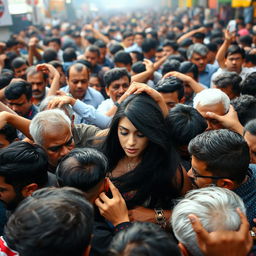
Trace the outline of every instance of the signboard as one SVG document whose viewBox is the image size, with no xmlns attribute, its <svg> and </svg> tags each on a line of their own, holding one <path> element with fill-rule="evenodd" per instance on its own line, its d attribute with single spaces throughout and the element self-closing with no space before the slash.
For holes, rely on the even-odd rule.
<svg viewBox="0 0 256 256">
<path fill-rule="evenodd" d="M 8 5 L 8 1 L 6 0 L 0 0 L 0 26 L 7 26 L 12 25 L 12 20 L 9 10 Z"/>
</svg>

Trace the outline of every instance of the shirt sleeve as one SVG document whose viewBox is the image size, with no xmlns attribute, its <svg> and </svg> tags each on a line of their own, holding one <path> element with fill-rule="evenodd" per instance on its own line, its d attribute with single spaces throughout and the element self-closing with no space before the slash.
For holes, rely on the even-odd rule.
<svg viewBox="0 0 256 256">
<path fill-rule="evenodd" d="M 103 114 L 92 106 L 85 103 L 79 100 L 76 100 L 76 102 L 73 106 L 73 110 L 87 123 L 95 125 L 100 128 L 103 129 L 107 128 L 108 127 L 110 123 L 112 118 L 107 116 Z"/>
</svg>

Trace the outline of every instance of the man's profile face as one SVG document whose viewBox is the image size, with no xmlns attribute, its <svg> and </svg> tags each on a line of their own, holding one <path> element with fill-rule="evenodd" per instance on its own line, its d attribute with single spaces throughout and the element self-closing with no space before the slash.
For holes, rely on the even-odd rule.
<svg viewBox="0 0 256 256">
<path fill-rule="evenodd" d="M 109 97 L 115 102 L 126 92 L 129 87 L 130 84 L 129 79 L 127 76 L 124 76 L 119 79 L 114 81 L 110 84 L 108 88 L 106 86 L 106 92 Z"/>
<path fill-rule="evenodd" d="M 160 93 L 164 99 L 165 102 L 169 110 L 174 107 L 175 107 L 175 105 L 179 103 L 178 94 L 178 92 L 176 91 L 167 93 L 160 92 Z"/>
<path fill-rule="evenodd" d="M 37 73 L 27 76 L 27 80 L 30 84 L 31 82 L 32 90 L 32 94 L 33 98 L 38 99 L 42 99 L 45 95 L 45 88 L 47 84 L 46 80 L 45 80 L 42 72 L 37 72 Z"/>
<path fill-rule="evenodd" d="M 89 76 L 87 68 L 85 66 L 80 72 L 78 71 L 73 67 L 71 67 L 69 73 L 69 77 L 67 80 L 69 87 L 70 92 L 74 98 L 82 100 L 85 95 L 89 84 Z"/>
<path fill-rule="evenodd" d="M 84 55 L 85 55 L 85 60 L 89 61 L 91 63 L 92 67 L 96 66 L 98 63 L 100 55 L 99 57 L 97 52 L 86 51 Z"/>
<path fill-rule="evenodd" d="M 25 64 L 24 64 L 18 68 L 15 68 L 14 70 L 14 74 L 16 78 L 20 78 L 26 80 L 26 69 L 29 67 Z"/>
<path fill-rule="evenodd" d="M 225 111 L 224 105 L 221 103 L 219 103 L 211 105 L 207 105 L 203 106 L 199 103 L 196 107 L 196 110 L 206 119 L 207 123 L 208 126 L 206 130 L 216 130 L 224 128 L 217 120 L 208 118 L 206 117 L 206 113 L 208 112 L 212 112 L 218 115 L 220 115 L 222 116 L 226 114 Z"/>
<path fill-rule="evenodd" d="M 7 105 L 14 111 L 19 115 L 24 117 L 28 114 L 30 110 L 32 105 L 31 100 L 28 100 L 25 94 L 22 94 L 18 99 L 6 100 L 7 101 Z"/>
<path fill-rule="evenodd" d="M 65 126 L 59 126 L 57 130 L 56 127 L 50 127 L 48 128 L 43 136 L 43 143 L 42 147 L 45 149 L 48 156 L 48 162 L 53 166 L 57 166 L 60 160 L 74 148 L 74 142 L 70 127 L 67 125 L 63 125 Z"/>
<path fill-rule="evenodd" d="M 193 53 L 192 57 L 191 57 L 190 61 L 195 64 L 198 68 L 199 73 L 200 72 L 203 72 L 205 70 L 207 63 L 207 55 L 205 56 L 200 55 L 196 53 Z"/>
<path fill-rule="evenodd" d="M 250 150 L 250 163 L 256 164 L 256 136 L 251 134 L 249 131 L 246 131 L 244 135 L 244 138 L 248 145 Z"/>
<path fill-rule="evenodd" d="M 2 176 L 0 176 L 0 201 L 3 202 L 4 205 L 7 210 L 13 211 L 24 198 L 21 192 L 16 192 L 13 186 L 5 182 L 5 178 Z"/>
<path fill-rule="evenodd" d="M 230 72 L 235 72 L 239 74 L 241 71 L 244 60 L 242 57 L 243 56 L 239 53 L 235 53 L 237 54 L 233 54 L 228 56 L 227 57 L 225 61 L 226 69 Z"/>
<path fill-rule="evenodd" d="M 191 179 L 193 188 L 201 188 L 209 186 L 210 184 L 214 184 L 212 179 L 210 178 L 197 177 L 197 175 L 204 176 L 213 176 L 213 174 L 207 170 L 207 166 L 206 162 L 198 160 L 197 158 L 192 155 L 192 159 L 191 164 L 192 166 L 188 173 L 189 178 Z"/>
</svg>

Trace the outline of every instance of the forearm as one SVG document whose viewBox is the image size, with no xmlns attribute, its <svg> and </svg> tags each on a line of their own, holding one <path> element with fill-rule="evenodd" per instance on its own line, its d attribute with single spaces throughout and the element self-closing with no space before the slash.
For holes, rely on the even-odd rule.
<svg viewBox="0 0 256 256">
<path fill-rule="evenodd" d="M 93 33 L 95 37 L 96 38 L 101 40 L 107 44 L 110 42 L 109 38 L 107 37 L 97 30 L 93 29 Z"/>
<path fill-rule="evenodd" d="M 225 64 L 225 55 L 227 51 L 229 46 L 230 46 L 230 41 L 225 40 L 224 42 L 219 49 L 216 56 L 216 59 L 220 67 L 220 68 L 224 69 L 226 67 Z"/>
<path fill-rule="evenodd" d="M 60 77 L 59 73 L 56 73 L 54 76 L 52 83 L 50 87 L 50 89 L 47 95 L 47 96 L 56 95 L 57 92 L 60 88 Z"/>
<path fill-rule="evenodd" d="M 154 68 L 154 70 L 158 70 L 161 66 L 167 59 L 169 56 L 165 56 L 163 57 L 159 60 L 153 64 Z"/>
<path fill-rule="evenodd" d="M 147 82 L 147 81 L 154 72 L 153 70 L 147 70 L 143 72 L 135 75 L 131 77 L 131 82 L 138 82 L 143 83 Z"/>
<path fill-rule="evenodd" d="M 7 106 L 2 102 L 0 100 L 0 112 L 4 111 L 17 115 L 14 111 Z"/>
<path fill-rule="evenodd" d="M 197 30 L 193 30 L 191 31 L 187 33 L 186 33 L 180 37 L 177 41 L 178 45 L 179 44 L 184 40 L 191 37 L 192 36 L 197 32 Z"/>
<path fill-rule="evenodd" d="M 192 90 L 196 93 L 198 93 L 205 89 L 203 86 L 202 86 L 197 82 L 193 79 L 191 78 L 188 83 Z"/>
</svg>

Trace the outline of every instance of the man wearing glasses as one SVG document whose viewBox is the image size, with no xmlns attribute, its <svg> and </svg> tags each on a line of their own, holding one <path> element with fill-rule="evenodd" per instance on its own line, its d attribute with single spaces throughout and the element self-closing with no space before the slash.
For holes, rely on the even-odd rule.
<svg viewBox="0 0 256 256">
<path fill-rule="evenodd" d="M 246 142 L 240 134 L 227 130 L 221 129 L 219 130 L 213 130 L 202 133 L 190 141 L 188 148 L 189 152 L 192 156 L 192 167 L 189 171 L 188 174 L 192 181 L 193 186 L 196 188 L 206 187 L 212 185 L 225 188 L 232 190 L 242 198 L 245 204 L 247 212 L 247 216 L 251 226 L 254 224 L 253 219 L 256 215 L 256 179 L 255 181 L 256 173 L 256 165 L 250 165 L 249 167 L 250 159 L 249 148 Z"/>
</svg>

